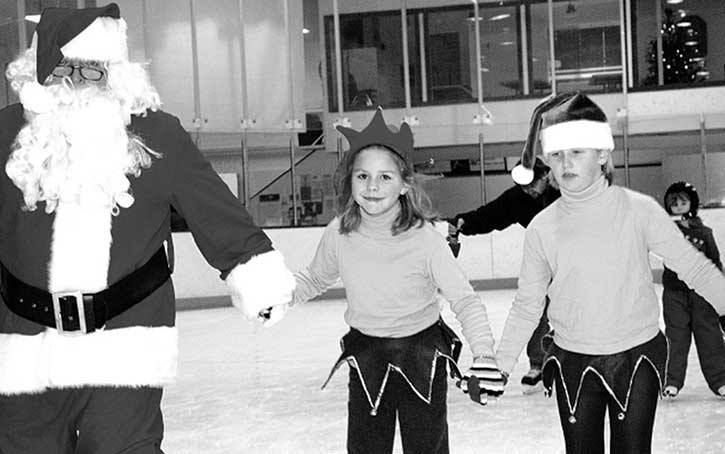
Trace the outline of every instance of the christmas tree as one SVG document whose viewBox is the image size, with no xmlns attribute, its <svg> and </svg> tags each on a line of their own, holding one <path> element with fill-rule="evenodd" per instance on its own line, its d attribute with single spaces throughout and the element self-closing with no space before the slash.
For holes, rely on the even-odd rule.
<svg viewBox="0 0 725 454">
<path fill-rule="evenodd" d="M 665 17 L 660 32 L 662 39 L 662 67 L 664 84 L 674 84 L 691 83 L 706 80 L 709 74 L 705 68 L 705 59 L 707 48 L 706 24 L 699 16 L 691 15 L 686 15 L 682 12 L 676 13 L 668 7 L 665 11 Z M 644 81 L 644 85 L 658 85 L 658 59 L 657 39 L 649 42 L 648 57 L 648 74 Z"/>
</svg>

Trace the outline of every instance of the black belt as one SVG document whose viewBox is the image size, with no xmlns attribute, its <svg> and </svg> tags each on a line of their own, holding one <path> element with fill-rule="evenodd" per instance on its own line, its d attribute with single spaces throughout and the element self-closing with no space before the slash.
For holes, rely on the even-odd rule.
<svg viewBox="0 0 725 454">
<path fill-rule="evenodd" d="M 107 321 L 127 310 L 147 297 L 169 279 L 170 273 L 164 248 L 162 247 L 144 265 L 102 291 L 90 294 L 78 292 L 65 292 L 51 293 L 25 283 L 14 276 L 0 263 L 1 282 L 0 291 L 7 307 L 16 314 L 31 321 L 50 327 L 56 328 L 60 333 L 74 333 L 81 334 L 90 333 L 105 326 Z"/>
</svg>

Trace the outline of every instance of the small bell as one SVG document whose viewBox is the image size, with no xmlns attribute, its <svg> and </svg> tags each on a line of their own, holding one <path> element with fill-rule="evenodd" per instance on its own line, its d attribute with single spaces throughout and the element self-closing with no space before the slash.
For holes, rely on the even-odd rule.
<svg viewBox="0 0 725 454">
<path fill-rule="evenodd" d="M 623 412 L 619 412 L 617 416 L 618 420 L 623 421 L 625 418 L 625 413 Z"/>
<path fill-rule="evenodd" d="M 376 410 L 375 408 L 371 410 L 370 413 L 371 416 L 376 416 L 377 414 L 377 408 Z"/>
<path fill-rule="evenodd" d="M 573 415 L 571 415 L 568 420 L 569 422 L 569 423 L 573 424 L 577 421 L 575 416 Z"/>
</svg>

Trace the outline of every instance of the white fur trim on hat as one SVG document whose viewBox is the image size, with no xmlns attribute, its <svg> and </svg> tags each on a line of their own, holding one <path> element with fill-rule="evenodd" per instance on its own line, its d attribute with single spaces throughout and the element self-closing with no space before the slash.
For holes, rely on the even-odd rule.
<svg viewBox="0 0 725 454">
<path fill-rule="evenodd" d="M 69 59 L 90 60 L 105 62 L 119 62 L 128 60 L 127 36 L 127 25 L 124 19 L 118 19 L 103 16 L 97 18 L 85 29 L 62 47 L 61 51 L 65 58 Z"/>
<path fill-rule="evenodd" d="M 50 111 L 53 105 L 53 96 L 47 91 L 45 87 L 34 81 L 24 83 L 19 92 L 19 99 L 25 110 L 40 114 Z"/>
<path fill-rule="evenodd" d="M 294 276 L 284 263 L 284 259 L 280 252 L 274 250 L 253 257 L 248 262 L 238 265 L 230 272 L 225 281 L 230 288 L 233 305 L 241 310 L 248 319 L 253 320 L 259 318 L 259 312 L 270 307 L 290 302 L 295 285 Z"/>
<path fill-rule="evenodd" d="M 158 387 L 172 383 L 176 377 L 178 352 L 177 344 L 178 336 L 176 327 L 132 327 L 97 331 L 90 334 L 75 336 L 61 335 L 53 328 L 36 335 L 0 334 L 0 395 L 42 392 L 50 388 L 66 388 L 84 386 L 151 386 Z"/>
<path fill-rule="evenodd" d="M 543 154 L 570 149 L 591 149 L 606 150 L 610 151 L 614 149 L 614 144 L 611 129 L 609 123 L 587 120 L 577 120 L 554 124 L 546 128 L 541 131 L 540 136 Z"/>
</svg>

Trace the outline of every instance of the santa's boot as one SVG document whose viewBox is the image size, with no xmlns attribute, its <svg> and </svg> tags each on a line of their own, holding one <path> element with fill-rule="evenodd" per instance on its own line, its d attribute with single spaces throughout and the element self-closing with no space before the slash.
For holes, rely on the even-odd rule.
<svg viewBox="0 0 725 454">
<path fill-rule="evenodd" d="M 521 382 L 524 394 L 528 395 L 537 393 L 543 391 L 542 372 L 540 368 L 533 367 L 522 377 Z"/>
</svg>

